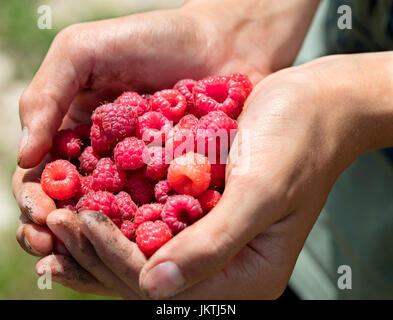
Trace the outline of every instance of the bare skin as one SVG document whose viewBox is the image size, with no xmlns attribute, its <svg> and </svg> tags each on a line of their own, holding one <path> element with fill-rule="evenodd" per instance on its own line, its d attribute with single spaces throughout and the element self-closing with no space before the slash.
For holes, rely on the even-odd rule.
<svg viewBox="0 0 393 320">
<path fill-rule="evenodd" d="M 271 73 L 291 63 L 302 41 L 302 36 L 289 43 L 286 36 L 279 44 L 276 36 L 267 44 L 263 41 L 257 42 L 255 51 L 246 49 L 256 33 L 246 32 L 250 25 L 229 19 L 229 13 L 220 6 L 216 10 L 222 12 L 222 22 L 211 18 L 214 7 L 210 2 L 194 1 L 184 8 L 74 26 L 61 34 L 52 46 L 45 61 L 21 100 L 21 124 L 29 128 L 29 142 L 21 149 L 19 164 L 24 167 L 35 166 L 49 150 L 51 138 L 65 118 L 64 126 L 87 119 L 94 106 L 104 97 L 114 97 L 125 89 L 152 90 L 170 86 L 181 77 L 201 78 L 207 75 L 235 72 L 248 73 L 258 84 L 248 101 L 239 123 L 240 135 L 248 130 L 252 133 L 250 158 L 232 159 L 228 166 L 226 189 L 218 206 L 208 215 L 170 241 L 147 261 L 135 244 L 127 241 L 108 219 L 96 212 L 84 212 L 76 216 L 66 210 L 55 210 L 53 202 L 43 193 L 36 181 L 35 169 L 18 169 L 14 178 L 14 192 L 22 210 L 30 219 L 23 219 L 18 231 L 18 240 L 27 251 L 44 255 L 52 251 L 50 240 L 54 233 L 62 241 L 73 258 L 49 255 L 38 262 L 37 267 L 48 265 L 56 271 L 56 280 L 79 291 L 120 296 L 128 299 L 149 298 L 257 299 L 278 297 L 286 286 L 299 253 L 337 177 L 362 153 L 368 150 L 393 145 L 393 135 L 390 130 L 393 114 L 393 108 L 389 94 L 393 90 L 389 71 L 393 54 L 387 53 L 326 57 L 301 66 Z M 268 39 L 270 33 L 288 32 L 267 21 L 261 25 L 269 31 L 259 37 Z M 250 169 L 243 175 L 233 174 L 243 161 L 251 161 Z M 287 55 L 278 63 L 279 48 L 286 48 Z M 290 6 L 269 12 L 284 15 Z M 258 30 L 257 18 L 250 15 L 254 30 Z M 123 43 L 135 43 L 131 51 Z M 127 73 L 123 72 L 125 64 L 132 67 Z M 229 29 L 234 41 L 227 41 Z M 174 48 L 181 54 L 173 56 Z"/>
</svg>

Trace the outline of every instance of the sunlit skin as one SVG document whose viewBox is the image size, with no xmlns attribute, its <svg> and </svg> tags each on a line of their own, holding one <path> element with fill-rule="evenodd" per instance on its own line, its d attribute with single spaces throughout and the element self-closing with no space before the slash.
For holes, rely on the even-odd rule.
<svg viewBox="0 0 393 320">
<path fill-rule="evenodd" d="M 82 292 L 118 296 L 130 299 L 150 298 L 205 299 L 273 299 L 281 295 L 288 281 L 299 253 L 337 177 L 364 151 L 393 144 L 393 136 L 388 127 L 392 121 L 393 107 L 389 97 L 392 85 L 386 66 L 392 63 L 391 53 L 325 57 L 301 66 L 272 73 L 291 64 L 296 55 L 315 9 L 300 0 L 268 6 L 265 1 L 244 1 L 244 14 L 249 10 L 248 21 L 238 21 L 239 17 L 230 14 L 234 1 L 227 1 L 227 10 L 216 4 L 226 1 L 190 1 L 181 9 L 149 13 L 104 21 L 75 25 L 60 33 L 53 43 L 41 67 L 21 98 L 20 111 L 22 127 L 28 127 L 28 138 L 22 144 L 18 159 L 19 167 L 14 174 L 13 189 L 22 213 L 17 239 L 26 252 L 43 257 L 37 264 L 38 274 L 43 265 L 52 269 L 53 280 Z M 88 211 L 76 215 L 65 209 L 56 210 L 54 202 L 42 191 L 38 179 L 53 136 L 60 126 L 70 126 L 89 119 L 90 112 L 100 101 L 112 99 L 126 89 L 152 91 L 171 86 L 181 78 L 201 78 L 209 75 L 234 73 L 248 73 L 256 85 L 239 120 L 239 134 L 234 143 L 239 144 L 243 133 L 251 132 L 250 157 L 230 157 L 226 175 L 226 187 L 222 198 L 213 211 L 170 241 L 147 261 L 135 244 L 127 240 L 109 219 L 99 213 Z M 175 292 L 156 289 L 165 279 L 165 275 L 146 278 L 153 267 L 165 261 L 172 261 L 179 267 L 184 281 Z M 51 255 L 54 241 L 53 233 L 62 240 L 71 256 Z M 241 175 L 235 175 L 236 168 L 247 162 L 250 169 Z M 287 17 L 285 27 L 269 18 L 269 14 L 277 19 Z M 249 43 L 256 44 L 250 51 Z M 295 31 L 297 36 L 287 36 Z"/>
</svg>

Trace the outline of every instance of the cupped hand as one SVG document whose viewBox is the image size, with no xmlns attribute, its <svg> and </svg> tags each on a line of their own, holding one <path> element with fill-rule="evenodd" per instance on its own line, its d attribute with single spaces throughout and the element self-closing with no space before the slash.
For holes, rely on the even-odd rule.
<svg viewBox="0 0 393 320">
<path fill-rule="evenodd" d="M 297 36 L 292 38 L 276 36 L 285 33 L 279 21 L 270 19 L 271 15 L 288 16 L 288 12 L 297 8 L 295 4 L 278 6 L 270 10 L 271 6 L 257 9 L 258 1 L 251 1 L 243 10 L 248 19 L 235 14 L 230 10 L 223 10 L 220 0 L 216 6 L 210 1 L 191 1 L 189 6 L 174 10 L 153 12 L 115 19 L 74 25 L 62 31 L 55 39 L 42 65 L 20 100 L 20 114 L 23 131 L 18 158 L 18 167 L 13 178 L 13 190 L 22 213 L 17 234 L 18 241 L 27 252 L 36 255 L 45 255 L 55 251 L 66 254 L 72 250 L 54 237 L 52 231 L 45 225 L 49 214 L 55 210 L 55 204 L 42 190 L 39 183 L 40 172 L 48 159 L 44 158 L 50 149 L 53 137 L 58 129 L 89 121 L 91 111 L 101 102 L 111 100 L 125 90 L 151 91 L 169 87 L 182 78 L 201 78 L 209 75 L 239 72 L 247 74 L 256 82 L 270 73 L 292 62 L 302 41 L 312 14 L 302 18 L 305 22 Z M 81 291 L 96 292 L 98 280 L 81 269 L 79 274 L 92 281 L 91 286 L 83 286 L 68 279 L 67 284 Z M 45 257 L 59 267 L 57 271 L 61 273 L 71 268 L 62 269 L 58 263 L 62 262 L 80 268 L 71 258 L 53 256 Z M 288 28 L 298 23 L 298 18 L 291 18 Z M 128 291 L 120 290 L 120 296 L 131 297 Z M 237 5 L 236 1 L 228 1 L 228 8 Z M 264 41 L 256 41 L 255 30 Z M 97 292 L 115 292 L 100 288 Z M 251 42 L 255 50 L 247 50 Z M 134 291 L 139 291 L 132 280 Z M 60 219 L 65 219 L 63 210 Z M 198 2 L 205 3 L 198 8 Z M 141 263 L 135 262 L 141 270 Z M 262 12 L 262 18 L 256 15 Z M 85 264 L 78 261 L 86 269 Z"/>
<path fill-rule="evenodd" d="M 110 20 L 74 25 L 60 32 L 54 41 L 38 72 L 20 99 L 20 117 L 23 130 L 18 159 L 18 166 L 13 178 L 13 191 L 22 213 L 17 233 L 17 239 L 24 250 L 35 255 L 45 255 L 53 251 L 54 246 L 60 246 L 60 252 L 67 252 L 62 244 L 57 242 L 45 224 L 48 214 L 56 209 L 55 203 L 42 190 L 39 182 L 40 174 L 44 165 L 48 160 L 45 156 L 51 148 L 52 139 L 59 128 L 69 127 L 81 122 L 89 122 L 92 110 L 104 101 L 111 100 L 126 90 L 136 90 L 142 92 L 147 92 L 170 87 L 178 80 L 184 78 L 198 79 L 213 74 L 228 73 L 232 71 L 249 73 L 256 81 L 260 76 L 259 71 L 251 71 L 250 62 L 240 60 L 234 65 L 228 66 L 225 44 L 221 41 L 214 26 L 202 12 L 195 13 L 185 9 L 155 12 Z"/>
<path fill-rule="evenodd" d="M 338 176 L 358 156 L 369 147 L 364 132 L 359 131 L 359 109 L 368 106 L 354 95 L 349 84 L 358 86 L 359 91 L 365 84 L 354 75 L 359 73 L 359 56 L 335 56 L 320 59 L 305 65 L 284 70 L 267 77 L 254 90 L 239 121 L 239 131 L 232 147 L 226 175 L 226 188 L 218 205 L 206 216 L 180 233 L 161 248 L 146 262 L 133 243 L 128 242 L 103 215 L 93 212 L 83 212 L 74 218 L 75 224 L 86 237 L 103 264 L 116 276 L 116 281 L 111 283 L 119 283 L 119 291 L 123 291 L 124 285 L 138 291 L 142 296 L 151 298 L 200 299 L 272 299 L 280 296 L 288 282 L 299 253 L 328 196 L 329 192 Z M 53 227 L 50 221 L 58 219 L 59 213 L 54 212 L 48 218 L 48 223 L 53 232 L 62 239 L 71 253 L 84 268 L 86 266 L 78 259 L 80 247 L 68 244 L 79 237 L 72 235 L 77 228 L 69 228 L 65 238 Z M 63 279 L 71 272 L 78 272 L 78 266 L 72 267 L 57 262 L 64 271 L 58 278 Z M 87 264 L 85 269 L 95 275 L 95 270 Z M 102 289 L 108 285 L 107 281 L 101 283 Z M 135 275 L 139 275 L 139 284 L 135 282 Z M 137 270 L 135 261 L 139 261 Z"/>
</svg>

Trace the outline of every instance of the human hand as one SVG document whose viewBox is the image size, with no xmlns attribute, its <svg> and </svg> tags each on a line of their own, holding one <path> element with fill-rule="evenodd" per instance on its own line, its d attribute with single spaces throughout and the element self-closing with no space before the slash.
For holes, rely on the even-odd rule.
<svg viewBox="0 0 393 320">
<path fill-rule="evenodd" d="M 142 257 L 131 259 L 123 253 L 130 252 L 132 257 L 137 254 L 132 243 L 126 243 L 123 237 L 101 213 L 83 212 L 73 218 L 80 231 L 87 237 L 103 264 L 115 274 L 122 284 L 139 291 L 135 276 L 139 275 L 140 294 L 154 298 L 201 299 L 271 299 L 280 296 L 289 279 L 299 253 L 335 181 L 342 171 L 366 150 L 393 144 L 393 135 L 388 128 L 393 116 L 393 104 L 386 103 L 392 84 L 380 86 L 374 91 L 366 90 L 370 83 L 377 83 L 381 74 L 371 70 L 378 70 L 391 57 L 386 54 L 335 56 L 319 59 L 305 65 L 284 70 L 268 77 L 257 86 L 249 100 L 239 122 L 239 131 L 230 155 L 225 190 L 219 203 L 209 214 L 168 242 L 146 262 Z M 65 242 L 74 257 L 79 255 L 77 245 L 67 245 L 71 242 L 77 243 L 73 234 L 77 227 L 69 228 L 66 237 L 55 229 L 64 226 L 60 213 L 55 211 L 47 218 L 52 231 Z M 77 273 L 80 267 L 56 262 L 60 269 L 65 270 L 59 277 L 61 282 L 71 272 Z M 54 263 L 44 258 L 38 265 Z M 233 152 L 239 144 L 242 148 L 240 153 Z M 139 269 L 135 272 L 135 260 L 139 260 Z M 113 251 L 115 258 L 110 258 L 109 251 Z"/>
<path fill-rule="evenodd" d="M 23 214 L 16 238 L 25 250 L 36 255 L 43 255 L 52 252 L 55 241 L 52 233 L 45 225 L 47 215 L 55 209 L 55 204 L 42 191 L 38 181 L 42 166 L 45 162 L 43 158 L 51 147 L 52 139 L 59 127 L 73 126 L 76 122 L 88 122 L 92 109 L 104 100 L 109 100 L 126 90 L 148 91 L 170 86 L 180 78 L 190 77 L 198 79 L 208 75 L 241 72 L 249 74 L 254 81 L 292 62 L 304 36 L 311 14 L 298 34 L 295 41 L 288 41 L 281 24 L 272 20 L 269 12 L 283 17 L 291 9 L 300 9 L 293 3 L 305 1 L 297 0 L 290 4 L 268 7 L 265 2 L 261 9 L 257 1 L 247 1 L 242 9 L 245 19 L 233 14 L 231 8 L 238 3 L 229 0 L 224 11 L 220 2 L 192 1 L 182 9 L 148 13 L 104 21 L 75 25 L 66 29 L 57 36 L 42 65 L 20 100 L 20 111 L 23 133 L 18 160 L 19 166 L 13 178 L 13 190 Z M 248 50 L 249 43 L 253 43 L 254 50 Z M 41 164 L 32 169 L 21 169 L 35 166 L 42 160 Z M 61 252 L 67 252 L 60 243 Z M 259 42 L 255 35 L 265 40 Z M 293 18 L 293 25 L 298 22 Z"/>
</svg>

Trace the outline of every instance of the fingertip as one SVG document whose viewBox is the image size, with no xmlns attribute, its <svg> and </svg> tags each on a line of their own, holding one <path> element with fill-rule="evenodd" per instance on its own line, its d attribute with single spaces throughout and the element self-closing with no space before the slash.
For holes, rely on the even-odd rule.
<svg viewBox="0 0 393 320">
<path fill-rule="evenodd" d="M 54 241 L 53 235 L 47 227 L 37 225 L 33 224 L 26 224 L 23 228 L 24 237 L 24 241 L 27 247 L 32 249 L 33 252 L 37 253 L 37 255 L 44 255 L 49 254 L 53 251 Z"/>
<path fill-rule="evenodd" d="M 22 136 L 21 144 L 20 149 L 18 153 L 17 162 L 20 167 L 24 169 L 28 169 L 37 166 L 41 162 L 51 149 L 52 143 L 52 136 L 49 137 L 46 135 L 43 136 L 42 133 L 33 136 L 31 133 L 28 138 Z"/>
</svg>

